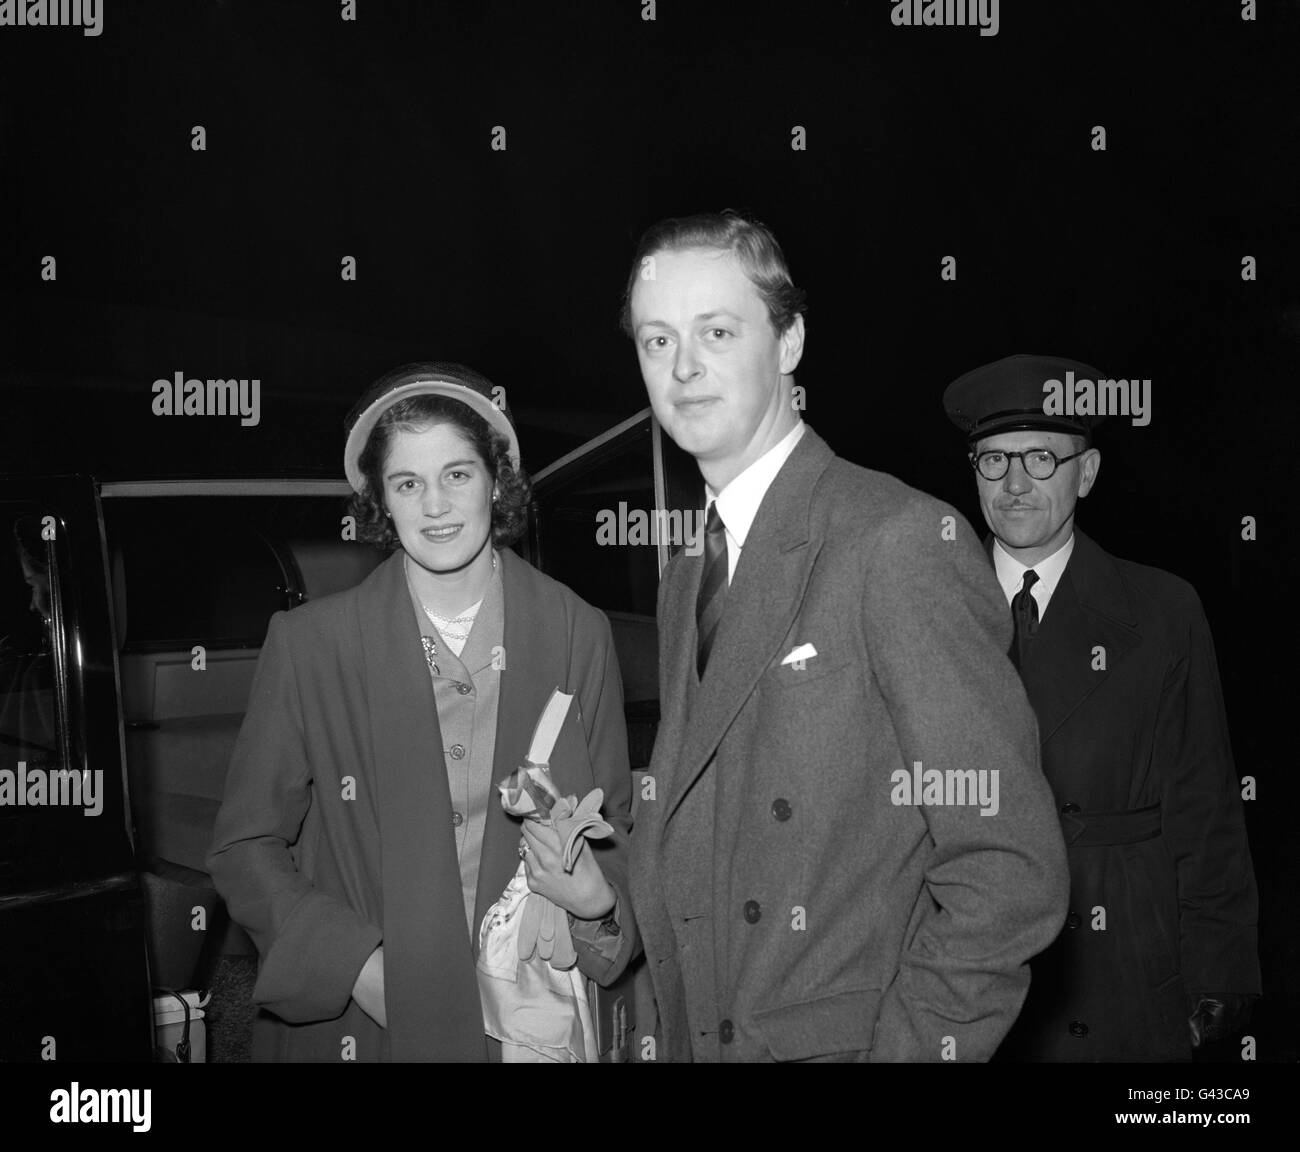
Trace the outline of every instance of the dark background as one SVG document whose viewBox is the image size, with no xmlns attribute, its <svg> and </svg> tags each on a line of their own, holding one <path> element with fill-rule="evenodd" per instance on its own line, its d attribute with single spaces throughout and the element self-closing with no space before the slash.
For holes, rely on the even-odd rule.
<svg viewBox="0 0 1300 1152">
<path fill-rule="evenodd" d="M 533 471 L 646 404 L 633 351 L 616 326 L 619 296 L 637 235 L 661 216 L 734 206 L 771 224 L 809 296 L 805 418 L 843 455 L 949 499 L 982 527 L 960 441 L 939 407 L 943 385 L 966 369 L 1017 351 L 1076 356 L 1114 376 L 1152 378 L 1152 424 L 1113 420 L 1098 434 L 1105 465 L 1079 520 L 1111 552 L 1177 572 L 1197 585 L 1215 633 L 1240 776 L 1256 776 L 1260 799 L 1246 806 L 1259 885 L 1266 999 L 1256 1014 L 1262 1059 L 1296 1059 L 1296 794 L 1290 723 L 1297 649 L 1290 594 L 1297 572 L 1292 521 L 1299 342 L 1300 4 L 1260 0 L 1257 22 L 1242 22 L 1239 2 L 1002 2 L 996 38 L 965 29 L 893 27 L 889 0 L 789 4 L 660 2 L 650 23 L 639 1 L 436 3 L 358 1 L 356 23 L 341 22 L 337 0 L 107 0 L 100 38 L 71 29 L 0 29 L 0 474 L 83 471 L 99 476 L 341 474 L 342 417 L 366 384 L 395 364 L 416 359 L 459 359 L 506 387 Z M 152 416 L 152 381 L 188 377 L 260 378 L 262 422 Z M 958 258 L 957 282 L 940 281 L 940 259 Z M 358 281 L 340 280 L 342 256 L 357 258 Z M 57 257 L 57 282 L 39 279 L 44 255 Z M 1244 515 L 1258 518 L 1258 541 L 1241 541 Z M 1244 255 L 1258 259 L 1258 281 L 1240 280 Z M 190 150 L 194 124 L 207 128 L 207 151 Z M 493 126 L 507 128 L 507 151 L 490 150 Z M 1105 125 L 1108 150 L 1092 151 L 1090 130 Z M 793 126 L 807 129 L 807 151 L 791 151 Z"/>
</svg>

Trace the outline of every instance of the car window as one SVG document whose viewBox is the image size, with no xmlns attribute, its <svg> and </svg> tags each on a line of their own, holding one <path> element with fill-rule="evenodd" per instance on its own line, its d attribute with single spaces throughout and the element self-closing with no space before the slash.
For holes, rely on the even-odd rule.
<svg viewBox="0 0 1300 1152">
<path fill-rule="evenodd" d="M 658 580 L 657 541 L 660 529 L 654 518 L 655 496 L 651 441 L 648 425 L 643 435 L 592 461 L 590 466 L 571 469 L 539 495 L 534 506 L 538 525 L 539 567 L 594 606 L 610 612 L 631 613 L 654 619 Z"/>
<path fill-rule="evenodd" d="M 65 767 L 60 733 L 60 692 L 64 688 L 56 675 L 54 628 L 54 611 L 58 596 L 55 540 L 42 537 L 57 534 L 52 517 L 47 528 L 40 514 L 3 516 L 3 537 L 0 541 L 0 747 L 4 768 L 22 761 L 30 767 L 46 769 Z"/>
<path fill-rule="evenodd" d="M 102 802 L 102 780 L 93 774 L 69 770 L 67 643 L 60 572 L 67 564 L 61 523 L 53 515 L 0 508 L 0 892 L 19 890 L 35 875 L 52 876 L 70 861 L 85 838 L 84 817 L 97 815 Z"/>
<path fill-rule="evenodd" d="M 106 529 L 115 581 L 120 577 L 118 625 L 123 652 L 174 650 L 200 643 L 210 648 L 260 647 L 272 613 L 294 607 L 309 596 L 326 594 L 363 577 L 378 558 L 368 547 L 341 539 L 344 501 L 339 497 L 251 496 L 115 497 L 104 502 Z M 305 574 L 299 566 L 304 557 L 315 567 Z"/>
</svg>

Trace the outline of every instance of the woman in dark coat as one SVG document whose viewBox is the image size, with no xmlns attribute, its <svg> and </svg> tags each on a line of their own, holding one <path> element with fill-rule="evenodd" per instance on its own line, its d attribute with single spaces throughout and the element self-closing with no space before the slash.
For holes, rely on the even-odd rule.
<svg viewBox="0 0 1300 1152">
<path fill-rule="evenodd" d="M 607 618 L 505 547 L 522 532 L 529 494 L 512 425 L 488 380 L 458 365 L 418 364 L 396 369 L 373 386 L 351 413 L 345 458 L 359 537 L 396 549 L 360 586 L 272 617 L 216 824 L 209 868 L 233 918 L 250 932 L 259 952 L 254 1060 L 500 1060 L 500 1044 L 486 1037 L 475 964 L 481 923 L 525 858 L 529 887 L 566 910 L 581 973 L 604 986 L 617 979 L 637 948 L 626 878 L 631 787 L 619 670 Z M 556 688 L 576 696 L 549 762 L 559 791 L 580 798 L 600 786 L 612 837 L 588 843 L 566 874 L 554 832 L 514 820 L 503 811 L 495 785 L 523 763 L 537 717 Z"/>
</svg>

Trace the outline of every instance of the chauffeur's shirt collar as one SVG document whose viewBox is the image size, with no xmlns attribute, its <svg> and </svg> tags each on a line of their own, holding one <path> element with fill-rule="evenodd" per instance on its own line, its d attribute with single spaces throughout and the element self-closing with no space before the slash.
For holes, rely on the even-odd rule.
<svg viewBox="0 0 1300 1152">
<path fill-rule="evenodd" d="M 1039 605 L 1040 619 L 1065 569 L 1073 550 L 1075 538 L 1072 530 L 1069 538 L 1054 554 L 1032 566 L 1039 579 L 1032 589 L 1032 594 Z M 1031 566 L 1022 563 L 1010 555 L 995 537 L 993 544 L 993 558 L 996 575 L 1009 605 L 1020 588 L 1025 573 Z"/>
</svg>

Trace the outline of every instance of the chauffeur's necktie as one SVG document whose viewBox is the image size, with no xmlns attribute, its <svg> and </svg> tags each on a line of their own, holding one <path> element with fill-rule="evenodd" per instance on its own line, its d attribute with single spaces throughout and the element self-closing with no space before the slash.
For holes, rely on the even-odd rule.
<svg viewBox="0 0 1300 1152">
<path fill-rule="evenodd" d="M 1012 611 L 1014 631 L 1013 640 L 1009 655 L 1016 668 L 1021 669 L 1028 655 L 1039 621 L 1039 613 L 1037 603 L 1032 593 L 1032 587 L 1039 579 L 1036 572 L 1029 568 L 1024 574 L 1022 586 L 1013 599 L 1011 607 Z"/>
<path fill-rule="evenodd" d="M 697 671 L 702 680 L 723 608 L 728 587 L 729 563 L 725 529 L 714 500 L 709 506 L 705 527 L 704 564 L 696 609 L 698 647 L 697 652 Z"/>
</svg>

